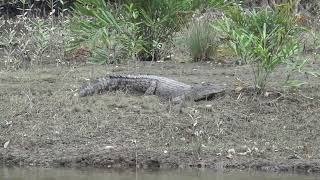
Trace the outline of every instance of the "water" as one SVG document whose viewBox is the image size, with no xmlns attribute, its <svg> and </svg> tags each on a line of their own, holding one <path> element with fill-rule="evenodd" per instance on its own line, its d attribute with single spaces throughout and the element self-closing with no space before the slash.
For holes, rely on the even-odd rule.
<svg viewBox="0 0 320 180">
<path fill-rule="evenodd" d="M 62 169 L 29 168 L 0 168 L 0 180 L 315 180 L 320 179 L 320 177 L 314 176 L 316 175 L 311 176 L 291 174 L 277 174 L 258 172 L 231 172 L 227 173 L 211 171 L 212 170 L 185 170 L 163 171 L 149 172 L 151 171 L 140 171 L 136 172 L 132 171 L 117 171 L 99 170 L 95 169 L 91 170 Z"/>
</svg>

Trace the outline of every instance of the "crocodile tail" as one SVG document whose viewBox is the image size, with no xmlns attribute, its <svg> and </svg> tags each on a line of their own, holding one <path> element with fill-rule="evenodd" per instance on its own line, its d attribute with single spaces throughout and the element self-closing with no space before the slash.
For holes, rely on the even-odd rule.
<svg viewBox="0 0 320 180">
<path fill-rule="evenodd" d="M 81 97 L 82 97 L 86 96 L 91 95 L 97 92 L 102 92 L 104 90 L 108 89 L 110 78 L 108 77 L 103 77 L 98 79 L 88 84 L 84 85 L 80 88 L 79 95 Z"/>
</svg>

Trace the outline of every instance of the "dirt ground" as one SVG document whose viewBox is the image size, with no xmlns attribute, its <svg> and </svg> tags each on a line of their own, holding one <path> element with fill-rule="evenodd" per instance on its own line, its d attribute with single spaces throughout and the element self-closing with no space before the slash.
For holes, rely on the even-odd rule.
<svg viewBox="0 0 320 180">
<path fill-rule="evenodd" d="M 22 166 L 126 168 L 137 166 L 141 168 L 207 167 L 217 169 L 229 168 L 280 171 L 320 172 L 320 80 L 310 77 L 307 84 L 298 91 L 286 91 L 281 87 L 283 68 L 272 76 L 273 81 L 268 85 L 276 91 L 281 91 L 281 94 L 257 95 L 250 93 L 238 93 L 233 91 L 235 79 L 240 78 L 243 82 L 250 83 L 252 79 L 249 66 L 222 65 L 210 63 L 184 63 L 166 62 L 158 63 L 143 62 L 116 66 L 117 65 L 97 66 L 81 65 L 33 68 L 27 71 L 21 70 L 12 72 L 0 71 L 0 158 L 3 165 Z M 173 105 L 154 96 L 133 95 L 123 92 L 117 92 L 80 98 L 76 95 L 79 87 L 90 79 L 109 74 L 149 74 L 160 75 L 191 84 L 206 82 L 221 84 L 228 89 L 227 93 L 209 101 L 187 102 L 180 113 Z M 297 78 L 307 78 L 303 75 Z"/>
</svg>

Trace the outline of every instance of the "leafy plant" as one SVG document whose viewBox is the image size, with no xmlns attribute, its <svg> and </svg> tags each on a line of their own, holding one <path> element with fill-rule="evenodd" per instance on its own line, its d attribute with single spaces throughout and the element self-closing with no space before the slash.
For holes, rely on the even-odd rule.
<svg viewBox="0 0 320 180">
<path fill-rule="evenodd" d="M 103 0 L 78 0 L 78 3 L 75 5 L 74 18 L 72 29 L 74 37 L 73 46 L 71 49 L 82 44 L 88 44 L 92 50 L 99 49 L 105 46 L 109 49 L 117 49 L 121 52 L 117 52 L 121 59 L 130 58 L 136 58 L 142 60 L 157 60 L 161 58 L 161 49 L 165 43 L 169 42 L 174 32 L 178 31 L 187 21 L 192 9 L 194 8 L 194 1 L 182 0 L 124 0 L 117 4 L 113 4 L 107 3 Z M 101 62 L 107 62 L 105 60 Z"/>
<path fill-rule="evenodd" d="M 194 1 L 182 0 L 128 0 L 127 3 L 133 3 L 138 10 L 140 15 L 136 20 L 136 22 L 141 22 L 138 26 L 142 29 L 138 34 L 143 37 L 146 43 L 144 47 L 147 51 L 139 53 L 140 59 L 156 60 L 160 59 L 160 55 L 159 50 L 162 46 L 163 43 L 167 43 L 172 37 L 173 33 L 179 31 L 188 20 L 189 17 L 191 17 L 191 12 L 194 8 L 192 2 Z"/>
<path fill-rule="evenodd" d="M 133 56 L 144 49 L 143 46 L 144 42 L 141 37 L 137 36 L 137 34 L 140 30 L 137 23 L 129 21 L 127 20 L 137 18 L 138 14 L 137 10 L 131 5 L 124 5 L 115 10 L 112 5 L 107 3 L 103 0 L 79 0 L 75 6 L 74 17 L 71 22 L 71 34 L 73 38 L 68 49 L 70 51 L 80 46 L 84 45 L 93 51 L 93 57 L 91 58 L 91 62 L 103 64 L 104 63 L 108 63 Z M 112 59 L 108 58 L 112 56 Z"/>
<path fill-rule="evenodd" d="M 292 4 L 282 4 L 273 8 L 265 7 L 248 11 L 243 11 L 240 6 L 235 4 L 226 11 L 227 18 L 223 21 L 214 26 L 223 32 L 225 32 L 230 41 L 230 45 L 232 49 L 243 58 L 243 60 L 251 65 L 253 71 L 255 87 L 260 91 L 264 90 L 270 75 L 281 64 L 286 63 L 287 59 L 297 53 L 299 49 L 299 44 L 297 36 L 303 31 L 303 28 L 299 27 L 292 13 Z"/>
<path fill-rule="evenodd" d="M 43 60 L 44 51 L 45 51 L 49 48 L 51 35 L 51 29 L 52 31 L 50 24 L 43 19 L 37 18 L 36 18 L 31 21 L 30 20 L 30 25 L 28 26 L 28 30 L 31 34 L 32 32 L 32 37 L 34 49 L 34 55 L 38 57 L 39 57 L 39 62 L 42 62 Z"/>
<path fill-rule="evenodd" d="M 293 61 L 289 60 L 286 62 L 286 79 L 284 83 L 284 86 L 289 88 L 294 89 L 298 88 L 305 84 L 307 83 L 305 82 L 300 80 L 292 79 L 292 75 L 297 74 L 301 74 L 310 75 L 316 77 L 320 77 L 320 71 L 312 69 L 312 68 L 306 66 L 310 63 L 308 59 L 303 59 L 305 60 L 297 60 Z"/>
</svg>

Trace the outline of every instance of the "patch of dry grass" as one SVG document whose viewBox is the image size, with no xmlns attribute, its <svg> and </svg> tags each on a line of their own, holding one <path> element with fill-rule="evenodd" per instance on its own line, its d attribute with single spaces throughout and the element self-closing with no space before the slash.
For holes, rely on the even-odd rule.
<svg viewBox="0 0 320 180">
<path fill-rule="evenodd" d="M 256 149 L 246 155 L 235 154 L 232 158 L 251 158 L 284 159 L 295 153 L 302 157 L 304 153 L 303 147 L 305 142 L 310 143 L 312 147 L 312 158 L 318 158 L 319 136 L 319 106 L 319 84 L 310 84 L 309 88 L 297 95 L 287 94 L 281 99 L 276 99 L 247 95 L 231 94 L 206 102 L 188 102 L 179 114 L 169 103 L 161 100 L 157 97 L 151 96 L 132 95 L 124 92 L 117 92 L 80 98 L 76 95 L 78 87 L 91 75 L 92 66 L 72 68 L 51 68 L 47 70 L 40 69 L 32 71 L 1 72 L 0 82 L 2 91 L 0 93 L 1 104 L 0 109 L 2 113 L 0 117 L 1 126 L 0 137 L 2 144 L 10 140 L 8 147 L 0 150 L 1 154 L 7 157 L 12 156 L 19 158 L 23 163 L 52 163 L 57 161 L 90 155 L 94 156 L 99 155 L 99 159 L 110 158 L 105 148 L 113 147 L 112 156 L 131 157 L 128 155 L 138 153 L 139 159 L 149 156 L 167 159 L 166 161 L 185 163 L 189 161 L 200 160 L 224 159 L 228 154 L 228 150 L 233 149 L 238 153 L 245 148 Z M 225 77 L 226 67 L 215 67 L 215 75 L 208 76 L 211 72 L 211 68 L 206 65 L 198 64 L 201 72 L 194 71 L 194 66 L 186 64 L 182 76 L 173 75 L 176 69 L 167 71 L 168 75 L 185 82 L 194 83 L 200 80 L 219 83 L 225 82 L 231 88 L 234 79 Z M 162 74 L 160 66 L 175 66 L 171 64 L 159 64 L 154 67 L 141 65 L 140 71 Z M 103 75 L 107 72 L 111 72 L 115 66 L 111 66 L 106 69 L 100 66 L 95 68 L 96 76 Z M 248 78 L 247 70 L 244 66 L 237 71 L 244 78 Z M 299 94 L 314 98 L 309 99 Z M 128 74 L 127 70 L 120 73 Z M 235 71 L 230 66 L 229 71 Z M 153 69 L 159 69 L 156 73 Z"/>
</svg>

